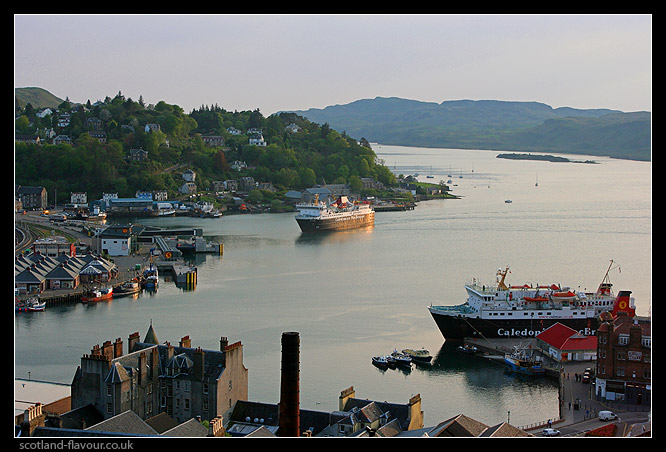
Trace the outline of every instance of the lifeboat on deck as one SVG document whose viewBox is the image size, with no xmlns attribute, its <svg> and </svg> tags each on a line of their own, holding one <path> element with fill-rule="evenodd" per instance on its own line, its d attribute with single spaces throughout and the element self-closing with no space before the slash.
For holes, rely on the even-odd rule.
<svg viewBox="0 0 666 452">
<path fill-rule="evenodd" d="M 568 292 L 555 292 L 551 295 L 552 299 L 556 300 L 557 301 L 570 301 L 575 299 L 576 298 L 576 294 L 575 293 L 571 291 L 566 291 Z"/>
</svg>

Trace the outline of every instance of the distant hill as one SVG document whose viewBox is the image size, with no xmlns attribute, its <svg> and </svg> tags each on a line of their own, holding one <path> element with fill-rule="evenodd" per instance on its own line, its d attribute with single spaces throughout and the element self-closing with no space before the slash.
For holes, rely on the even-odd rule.
<svg viewBox="0 0 666 452">
<path fill-rule="evenodd" d="M 24 108 L 29 102 L 33 108 L 38 109 L 50 107 L 51 108 L 56 107 L 61 104 L 64 100 L 57 97 L 44 89 L 36 87 L 26 87 L 22 88 L 15 88 L 15 98 L 18 105 Z"/>
<path fill-rule="evenodd" d="M 651 160 L 651 112 L 625 112 L 607 109 L 578 109 L 563 107 L 554 109 L 546 104 L 535 102 L 516 102 L 489 100 L 474 101 L 470 100 L 446 101 L 441 103 L 423 102 L 392 97 L 378 98 L 359 100 L 348 104 L 294 112 L 318 124 L 328 123 L 330 127 L 357 139 L 364 138 L 371 142 L 407 146 L 564 153 L 596 155 L 639 160 Z"/>
</svg>

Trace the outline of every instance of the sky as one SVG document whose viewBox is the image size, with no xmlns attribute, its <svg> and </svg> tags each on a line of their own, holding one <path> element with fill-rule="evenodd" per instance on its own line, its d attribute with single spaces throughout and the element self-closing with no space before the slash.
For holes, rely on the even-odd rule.
<svg viewBox="0 0 666 452">
<path fill-rule="evenodd" d="M 153 105 L 160 101 L 181 106 L 186 113 L 205 105 L 216 105 L 229 111 L 260 110 L 264 117 L 279 111 L 307 110 L 378 97 L 397 97 L 434 103 L 463 99 L 543 102 L 553 107 L 607 108 L 625 111 L 652 111 L 652 15 L 383 15 L 14 15 L 14 87 L 39 87 L 74 102 L 94 102 L 121 93 L 126 97 Z"/>
</svg>

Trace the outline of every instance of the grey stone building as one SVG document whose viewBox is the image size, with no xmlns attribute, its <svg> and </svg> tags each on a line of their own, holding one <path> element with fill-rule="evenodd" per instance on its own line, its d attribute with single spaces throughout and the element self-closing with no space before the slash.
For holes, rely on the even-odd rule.
<svg viewBox="0 0 666 452">
<path fill-rule="evenodd" d="M 180 422 L 199 416 L 204 420 L 228 416 L 237 400 L 248 400 L 248 372 L 243 363 L 243 348 L 240 342 L 229 344 L 226 337 L 220 338 L 220 350 L 205 350 L 199 347 L 193 348 L 189 336 L 184 336 L 176 347 L 168 342 L 160 344 L 152 325 L 142 342 L 137 332 L 128 337 L 128 353 L 123 355 L 123 344 L 119 337 L 114 343 L 107 341 L 102 346 L 96 345 L 89 354 L 84 355 L 71 383 L 72 409 L 93 405 L 106 420 L 129 409 L 145 420 L 163 412 Z"/>
</svg>

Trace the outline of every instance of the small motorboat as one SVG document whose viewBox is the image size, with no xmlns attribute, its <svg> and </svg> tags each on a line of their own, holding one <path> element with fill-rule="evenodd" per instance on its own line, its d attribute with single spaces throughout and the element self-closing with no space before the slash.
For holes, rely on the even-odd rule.
<svg viewBox="0 0 666 452">
<path fill-rule="evenodd" d="M 372 358 L 372 362 L 374 365 L 383 369 L 387 368 L 390 365 L 386 356 L 375 356 L 373 357 Z"/>
<path fill-rule="evenodd" d="M 402 349 L 402 353 L 410 357 L 414 363 L 430 363 L 432 357 L 429 351 L 425 349 Z"/>
<path fill-rule="evenodd" d="M 457 347 L 458 351 L 463 352 L 461 353 L 473 354 L 477 353 L 479 351 L 477 347 L 469 344 L 465 344 Z"/>
<path fill-rule="evenodd" d="M 390 358 L 395 361 L 396 366 L 411 368 L 412 360 L 412 358 L 407 355 L 403 353 L 400 353 L 397 349 L 392 352 Z"/>
</svg>

